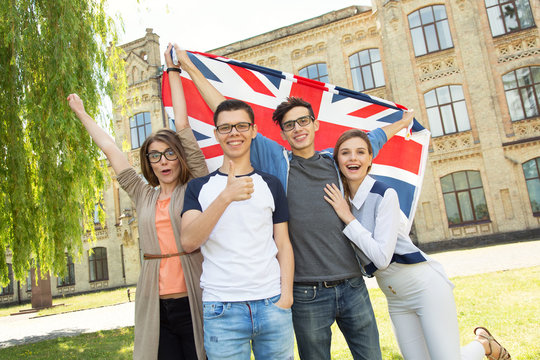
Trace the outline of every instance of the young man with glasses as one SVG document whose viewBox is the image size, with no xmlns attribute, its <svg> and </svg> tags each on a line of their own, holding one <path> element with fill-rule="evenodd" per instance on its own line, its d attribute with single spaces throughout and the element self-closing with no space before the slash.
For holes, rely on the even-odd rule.
<svg viewBox="0 0 540 360">
<path fill-rule="evenodd" d="M 255 167 L 278 177 L 286 190 L 290 213 L 289 224 L 289 233 L 294 252 L 295 268 L 293 294 L 293 321 L 300 358 L 304 360 L 330 360 L 331 326 L 336 321 L 346 340 L 354 359 L 376 360 L 381 358 L 378 332 L 367 289 L 359 266 L 349 241 L 343 233 L 344 225 L 324 198 L 324 187 L 328 184 L 342 184 L 332 157 L 332 150 L 317 152 L 314 145 L 315 135 L 319 128 L 319 122 L 315 117 L 311 105 L 300 98 L 289 98 L 276 108 L 272 118 L 281 129 L 280 136 L 292 146 L 289 152 L 276 142 L 258 134 L 251 144 L 251 163 Z M 207 104 L 213 110 L 225 99 L 187 58 L 181 62 L 187 64 L 186 69 Z M 413 118 L 413 112 L 405 112 L 402 119 L 394 123 L 368 133 L 375 156 L 388 139 L 410 124 Z"/>
<path fill-rule="evenodd" d="M 206 352 L 209 359 L 242 359 L 249 360 L 252 349 L 256 359 L 275 359 L 292 360 L 294 356 L 294 342 L 291 311 L 294 259 L 288 233 L 288 209 L 284 189 L 276 177 L 254 169 L 250 162 L 250 146 L 257 133 L 253 112 L 249 105 L 239 100 L 227 100 L 220 103 L 214 114 L 215 136 L 224 152 L 223 163 L 219 169 L 207 176 L 192 180 L 187 187 L 182 218 L 181 242 L 185 251 L 190 252 L 200 248 L 204 258 L 201 285 L 203 293 L 204 339 Z"/>
</svg>

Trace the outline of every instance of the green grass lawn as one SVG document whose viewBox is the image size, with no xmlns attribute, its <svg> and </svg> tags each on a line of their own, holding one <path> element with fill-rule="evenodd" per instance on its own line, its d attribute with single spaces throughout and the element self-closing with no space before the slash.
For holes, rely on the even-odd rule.
<svg viewBox="0 0 540 360">
<path fill-rule="evenodd" d="M 53 305 L 58 305 L 51 308 L 41 310 L 37 312 L 36 316 L 56 314 L 66 312 L 99 307 L 123 303 L 128 301 L 127 292 L 128 287 L 127 287 L 91 293 L 82 295 L 68 296 L 56 298 L 53 299 Z M 10 314 L 17 313 L 21 310 L 27 310 L 31 309 L 31 303 L 21 305 L 16 305 L 5 307 L 0 307 L 0 316 L 9 316 Z M 130 290 L 135 290 L 135 287 L 129 287 Z"/>
<path fill-rule="evenodd" d="M 510 352 L 514 360 L 540 359 L 540 342 L 538 338 L 540 334 L 540 283 L 540 267 L 528 268 L 455 278 L 451 279 L 457 287 L 454 291 L 457 305 L 462 345 L 474 339 L 472 331 L 476 326 L 486 326 Z M 32 344 L 16 346 L 0 350 L 0 359 L 131 359 L 133 343 L 133 328 L 122 329 L 55 339 Z M 384 359 L 401 359 L 391 328 L 384 296 L 379 289 L 371 289 L 370 294 L 379 327 L 381 346 Z M 332 359 L 347 360 L 352 357 L 338 328 L 333 326 Z"/>
</svg>

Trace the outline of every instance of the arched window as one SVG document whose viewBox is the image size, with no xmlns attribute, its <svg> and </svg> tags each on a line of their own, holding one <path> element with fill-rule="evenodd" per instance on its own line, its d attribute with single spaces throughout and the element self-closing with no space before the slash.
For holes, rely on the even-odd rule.
<svg viewBox="0 0 540 360">
<path fill-rule="evenodd" d="M 441 86 L 424 94 L 424 98 L 431 131 L 433 137 L 469 130 L 471 129 L 468 114 L 466 107 L 462 86 L 458 85 Z"/>
<path fill-rule="evenodd" d="M 130 118 L 130 124 L 131 138 L 132 150 L 140 147 L 146 138 L 146 137 L 150 135 L 152 131 L 151 126 L 150 112 L 142 112 L 144 113 L 139 113 L 134 116 Z"/>
<path fill-rule="evenodd" d="M 315 80 L 322 82 L 327 83 L 329 82 L 328 73 L 326 63 L 316 63 L 303 68 L 298 71 L 300 76 Z"/>
<path fill-rule="evenodd" d="M 526 162 L 522 164 L 522 166 L 525 178 L 532 210 L 534 216 L 540 216 L 540 157 L 537 157 Z"/>
<path fill-rule="evenodd" d="M 493 37 L 506 34 L 515 31 L 532 27 L 534 26 L 534 20 L 530 5 L 528 0 L 485 0 L 485 4 L 492 34 Z"/>
<path fill-rule="evenodd" d="M 453 47 L 452 37 L 449 28 L 445 5 L 434 5 L 422 8 L 408 15 L 409 26 L 411 33 L 415 55 L 419 56 Z"/>
<path fill-rule="evenodd" d="M 371 49 L 368 49 L 361 51 L 349 56 L 349 61 L 353 82 L 354 90 L 358 91 L 362 91 L 384 86 L 385 82 L 381 60 L 379 50 L 375 48 Z"/>
<path fill-rule="evenodd" d="M 489 215 L 482 184 L 481 176 L 479 171 L 460 171 L 448 175 L 441 178 L 441 186 L 449 225 L 461 225 L 485 220 L 489 220 Z"/>
<path fill-rule="evenodd" d="M 89 255 L 88 257 L 89 261 L 89 276 L 90 282 L 108 280 L 107 248 L 103 247 L 96 247 L 92 249 L 92 252 L 88 251 Z"/>
<path fill-rule="evenodd" d="M 522 120 L 522 119 L 535 117 L 540 115 L 539 111 L 540 97 L 540 66 L 532 66 L 514 70 L 502 76 L 505 93 L 510 115 L 512 121 Z"/>
<path fill-rule="evenodd" d="M 66 254 L 67 260 L 66 259 L 67 265 L 66 263 L 67 268 L 66 275 L 63 277 L 58 277 L 57 280 L 57 287 L 75 285 L 75 279 L 74 264 L 70 255 Z"/>
</svg>

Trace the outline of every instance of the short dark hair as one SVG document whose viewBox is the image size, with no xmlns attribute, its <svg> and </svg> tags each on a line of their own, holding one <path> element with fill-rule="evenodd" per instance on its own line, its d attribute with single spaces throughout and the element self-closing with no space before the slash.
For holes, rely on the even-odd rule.
<svg viewBox="0 0 540 360">
<path fill-rule="evenodd" d="M 226 111 L 244 110 L 248 115 L 250 119 L 252 124 L 254 124 L 254 114 L 253 110 L 250 105 L 249 105 L 243 101 L 235 99 L 228 99 L 221 102 L 216 109 L 213 116 L 214 124 L 217 125 L 218 116 L 221 112 Z"/>
<path fill-rule="evenodd" d="M 159 185 L 159 181 L 152 168 L 147 155 L 149 146 L 156 141 L 160 141 L 167 144 L 176 154 L 180 165 L 179 184 L 183 184 L 187 182 L 192 175 L 190 170 L 188 167 L 185 152 L 180 139 L 176 133 L 169 129 L 161 129 L 149 135 L 145 140 L 140 149 L 140 158 L 141 170 L 143 175 L 151 186 L 155 187 Z"/>
<path fill-rule="evenodd" d="M 350 129 L 341 134 L 336 143 L 334 149 L 333 158 L 339 169 L 339 165 L 338 159 L 339 151 L 344 142 L 352 138 L 358 137 L 365 141 L 367 145 L 368 149 L 368 153 L 373 156 L 373 150 L 372 145 L 366 132 L 358 129 Z M 350 187 L 348 181 L 340 170 L 339 170 L 339 174 L 343 184 L 345 199 L 349 202 L 351 195 Z M 371 164 L 367 169 L 368 174 L 371 169 Z"/>
<path fill-rule="evenodd" d="M 297 97 L 288 97 L 287 99 L 277 106 L 272 116 L 272 120 L 281 127 L 283 118 L 286 113 L 290 110 L 295 107 L 304 107 L 308 109 L 310 115 L 311 115 L 314 120 L 315 116 L 311 104 L 301 98 Z"/>
</svg>

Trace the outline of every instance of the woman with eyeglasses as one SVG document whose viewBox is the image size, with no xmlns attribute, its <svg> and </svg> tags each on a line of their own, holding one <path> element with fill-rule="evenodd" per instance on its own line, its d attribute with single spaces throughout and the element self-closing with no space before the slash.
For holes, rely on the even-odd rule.
<svg viewBox="0 0 540 360">
<path fill-rule="evenodd" d="M 188 253 L 183 251 L 180 241 L 180 217 L 187 183 L 191 178 L 203 176 L 208 173 L 204 157 L 189 126 L 183 89 L 180 76 L 181 68 L 173 64 L 170 53 L 172 47 L 170 43 L 165 54 L 177 131 L 162 129 L 148 136 L 140 148 L 141 171 L 147 183 L 138 175 L 112 137 L 99 127 L 85 111 L 82 100 L 75 94 L 69 95 L 67 99 L 71 108 L 82 123 L 94 141 L 106 156 L 116 174 L 119 183 L 135 204 L 137 213 L 140 247 L 144 254 L 136 292 L 134 359 L 206 359 L 203 345 L 202 306 L 201 290 L 199 284 L 202 267 L 202 256 L 198 250 Z M 183 51 L 175 46 L 178 55 Z"/>
<path fill-rule="evenodd" d="M 324 198 L 334 209 L 345 225 L 343 232 L 356 247 L 356 253 L 368 275 L 374 275 L 387 300 L 389 313 L 400 350 L 405 360 L 414 359 L 455 360 L 462 359 L 481 359 L 485 356 L 493 360 L 511 360 L 510 354 L 492 336 L 486 328 L 478 327 L 474 330 L 475 340 L 460 349 L 460 343 L 456 309 L 453 293 L 453 285 L 448 279 L 442 266 L 415 246 L 407 234 L 400 230 L 400 211 L 397 193 L 394 189 L 369 176 L 373 158 L 373 151 L 367 134 L 360 130 L 348 130 L 341 135 L 334 148 L 334 160 L 338 166 L 341 179 L 343 183 L 344 196 L 335 184 L 327 184 Z"/>
</svg>

